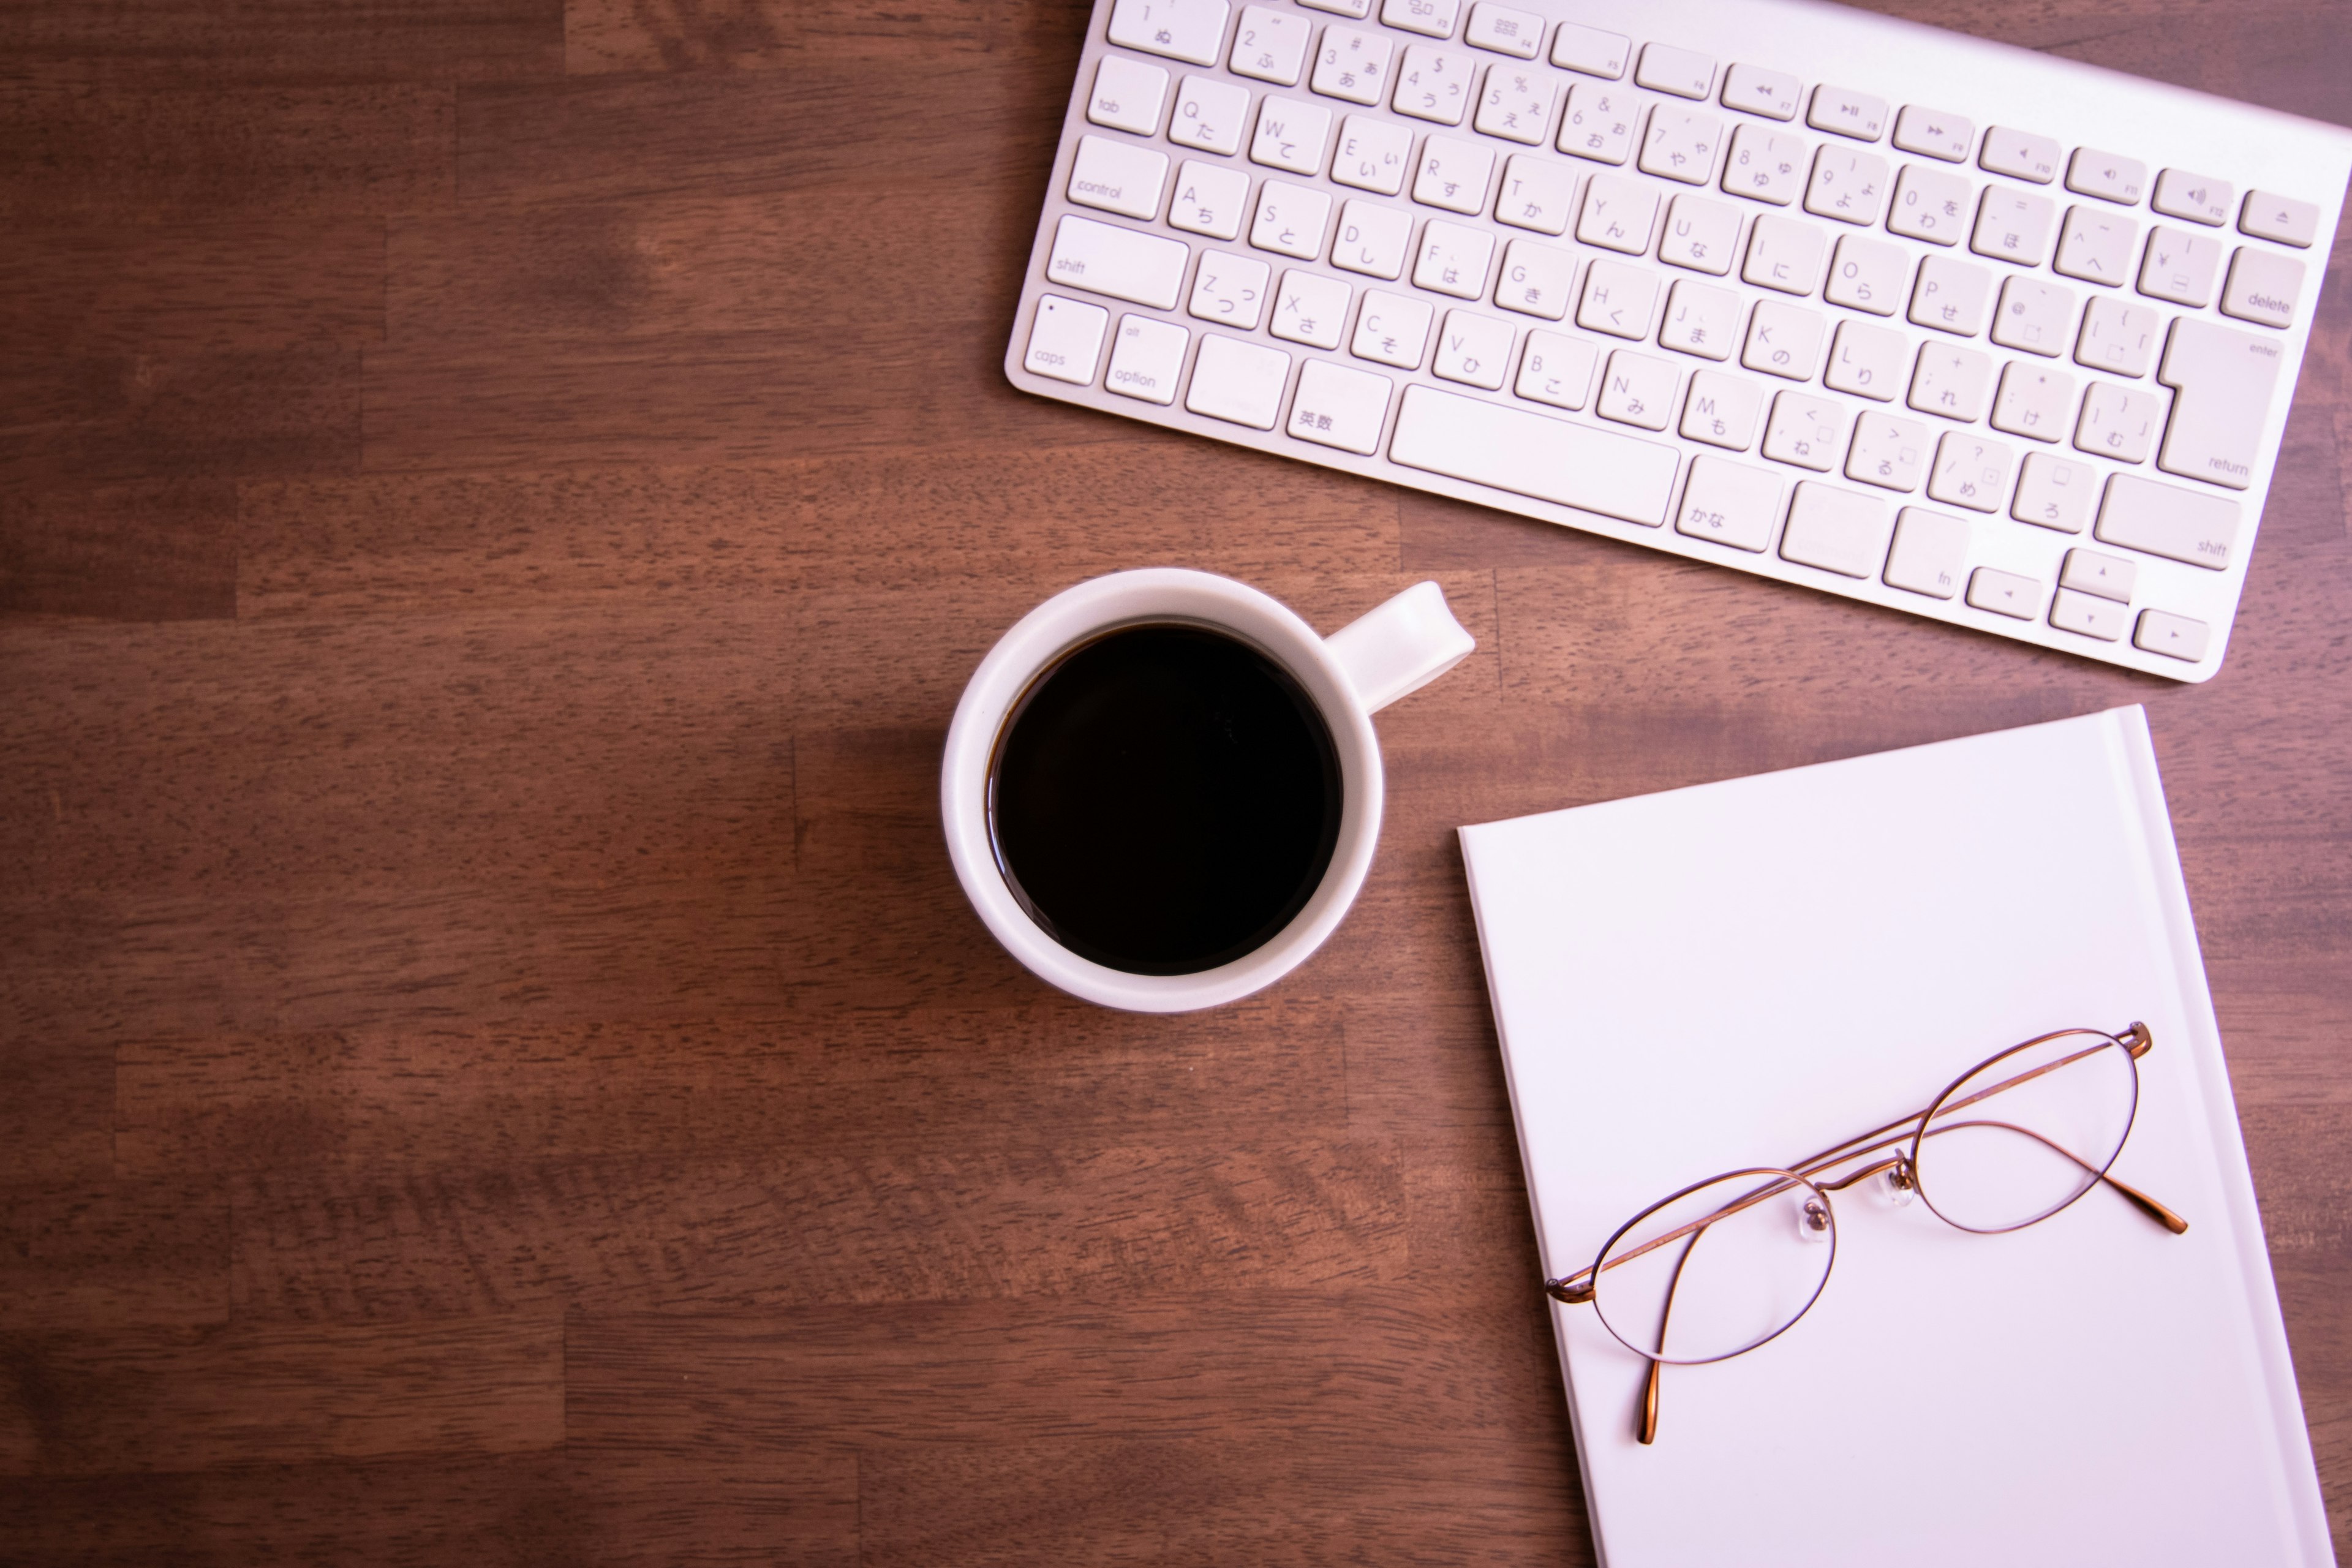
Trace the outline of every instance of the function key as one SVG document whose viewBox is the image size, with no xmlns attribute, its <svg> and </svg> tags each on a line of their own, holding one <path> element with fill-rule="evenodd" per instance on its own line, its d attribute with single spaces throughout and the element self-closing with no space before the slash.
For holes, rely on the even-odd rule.
<svg viewBox="0 0 2352 1568">
<path fill-rule="evenodd" d="M 2165 169 L 2157 180 L 2152 203 L 2156 210 L 2166 215 L 2216 227 L 2227 222 L 2235 194 L 2231 184 L 2179 169 Z"/>
<path fill-rule="evenodd" d="M 2147 168 L 2143 163 L 2086 147 L 2076 149 L 2070 163 L 2064 186 L 2074 193 L 2123 205 L 2137 205 L 2146 188 Z"/>
<path fill-rule="evenodd" d="M 2309 247 L 2315 240 L 2319 211 L 2315 205 L 2257 190 L 2248 192 L 2238 225 L 2245 234 L 2300 247 Z"/>
<path fill-rule="evenodd" d="M 1549 58 L 1554 66 L 1612 80 L 1622 79 L 1631 52 L 1630 41 L 1624 37 L 1564 21 L 1558 27 Z"/>
<path fill-rule="evenodd" d="M 1893 136 L 1894 145 L 1904 151 L 1946 162 L 1965 163 L 1974 138 L 1974 123 L 1967 118 L 1918 105 L 1907 105 L 1899 112 Z"/>
<path fill-rule="evenodd" d="M 1988 129 L 1979 158 L 1981 166 L 1990 172 L 2006 174 L 2038 184 L 2050 184 L 2056 178 L 2061 159 L 2061 148 L 2053 139 L 1997 126 Z"/>
<path fill-rule="evenodd" d="M 1166 69 L 1121 56 L 1107 55 L 1099 63 L 1094 90 L 1088 101 L 1087 119 L 1095 124 L 1150 136 L 1156 132 L 1170 79 Z"/>
<path fill-rule="evenodd" d="M 1882 136 L 1889 112 L 1886 100 L 1853 90 L 1823 84 L 1815 88 L 1806 122 L 1813 129 L 1873 142 Z"/>
<path fill-rule="evenodd" d="M 1370 15 L 1371 0 L 1297 0 L 1302 5 L 1359 20 L 1365 19 Z"/>
<path fill-rule="evenodd" d="M 1539 50 L 1543 24 L 1541 16 L 1483 1 L 1472 7 L 1464 40 L 1473 47 L 1505 54 L 1525 60 L 1534 60 Z"/>
<path fill-rule="evenodd" d="M 1221 56 L 1223 35 L 1230 10 L 1227 0 L 1117 0 L 1108 26 L 1109 41 L 1119 46 L 1204 66 L 1215 66 Z"/>
<path fill-rule="evenodd" d="M 1459 0 L 1384 0 L 1381 19 L 1387 26 L 1434 37 L 1449 38 L 1454 30 L 1459 10 Z"/>
<path fill-rule="evenodd" d="M 1785 121 L 1794 118 L 1802 91 L 1801 80 L 1794 76 L 1745 64 L 1734 64 L 1727 70 L 1720 98 L 1725 107 Z"/>
<path fill-rule="evenodd" d="M 1701 101 L 1707 98 L 1714 85 L 1715 62 L 1712 57 L 1659 43 L 1644 45 L 1634 77 L 1639 86 Z"/>
</svg>

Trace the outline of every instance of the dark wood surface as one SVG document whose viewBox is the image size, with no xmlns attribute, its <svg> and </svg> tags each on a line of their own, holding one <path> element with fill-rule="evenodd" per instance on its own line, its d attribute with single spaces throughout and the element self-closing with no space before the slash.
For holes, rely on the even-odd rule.
<svg viewBox="0 0 2352 1568">
<path fill-rule="evenodd" d="M 1075 0 L 389 0 L 376 5 L 20 2 L 0 12 L 0 1550 L 5 1563 L 1589 1562 L 1591 1554 L 1456 849 L 1454 826 L 2139 701 L 2150 709 L 2339 1551 L 2352 1548 L 2352 992 L 2351 247 L 2338 244 L 2226 672 L 2189 689 L 1018 395 L 997 369 L 1085 20 Z M 935 817 L 936 762 L 960 685 L 993 637 L 1038 597 L 1102 570 L 1172 562 L 1244 575 L 1330 629 L 1417 577 L 1437 577 L 1481 645 L 1467 668 L 1381 716 L 1392 805 L 1362 903 L 1322 954 L 1269 994 L 1205 1017 L 1119 1017 L 1049 993 L 998 951 L 958 895 Z M 2128 70 L 2352 122 L 2352 8 L 2339 0 L 1905 0 L 1893 9 Z"/>
</svg>

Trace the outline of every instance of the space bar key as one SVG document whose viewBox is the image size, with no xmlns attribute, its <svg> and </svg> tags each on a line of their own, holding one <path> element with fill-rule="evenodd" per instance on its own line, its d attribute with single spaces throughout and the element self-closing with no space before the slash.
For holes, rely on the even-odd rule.
<svg viewBox="0 0 2352 1568">
<path fill-rule="evenodd" d="M 1400 464 L 1648 526 L 1664 524 L 1679 454 L 1672 447 L 1414 384 L 1405 392 L 1389 455 Z"/>
</svg>

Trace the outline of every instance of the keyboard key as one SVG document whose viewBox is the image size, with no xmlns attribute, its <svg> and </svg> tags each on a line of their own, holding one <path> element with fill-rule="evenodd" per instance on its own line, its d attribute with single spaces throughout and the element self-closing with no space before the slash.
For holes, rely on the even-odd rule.
<svg viewBox="0 0 2352 1568">
<path fill-rule="evenodd" d="M 1105 386 L 1109 392 L 1163 405 L 1172 405 L 1191 333 L 1183 327 L 1133 314 L 1124 316 L 1119 322 Z"/>
<path fill-rule="evenodd" d="M 1272 430 L 1278 416 L 1291 356 L 1281 351 L 1215 333 L 1203 333 L 1184 404 L 1191 412 L 1263 430 Z"/>
<path fill-rule="evenodd" d="M 1437 351 L 1433 361 L 1433 373 L 1442 378 L 1490 390 L 1500 390 L 1507 374 L 1515 329 L 1506 321 L 1466 310 L 1448 310 L 1439 330 Z"/>
<path fill-rule="evenodd" d="M 1843 448 L 1846 428 L 1844 410 L 1837 404 L 1792 392 L 1781 392 L 1776 395 L 1761 450 L 1767 458 L 1822 472 L 1831 470 Z"/>
<path fill-rule="evenodd" d="M 2030 277 L 2011 276 L 2004 281 L 1990 329 L 1991 339 L 2000 345 L 2053 358 L 2063 352 L 2073 320 L 2074 297 L 2068 289 Z"/>
<path fill-rule="evenodd" d="M 1412 193 L 1414 202 L 1466 216 L 1483 213 L 1496 158 L 1492 148 L 1451 138 L 1433 135 L 1426 139 L 1415 175 Z"/>
<path fill-rule="evenodd" d="M 2065 181 L 2067 190 L 2125 205 L 2137 205 L 2147 184 L 2147 165 L 2138 161 L 2085 147 L 2076 149 L 2070 162 Z"/>
<path fill-rule="evenodd" d="M 2228 567 L 2242 510 L 2237 501 L 2120 473 L 2109 479 L 2093 534 L 2102 541 L 2216 571 Z"/>
<path fill-rule="evenodd" d="M 1494 212 L 1497 222 L 1556 237 L 1564 234 L 1574 211 L 1578 177 L 1572 167 L 1547 158 L 1515 155 L 1507 159 Z"/>
<path fill-rule="evenodd" d="M 1249 117 L 1250 92 L 1234 83 L 1187 75 L 1179 85 L 1175 111 L 1169 126 L 1169 140 L 1181 145 L 1228 155 L 1237 152 Z M 1305 174 L 1318 173 L 1329 120 L 1329 112 L 1317 106 L 1291 102 L 1293 112 L 1280 117 L 1293 125 L 1293 132 L 1304 142 L 1312 124 L 1312 146 L 1302 154 L 1302 163 L 1281 164 Z M 1269 97 L 1265 102 L 1270 107 L 1283 102 Z M 1259 123 L 1262 134 L 1265 119 L 1262 112 Z"/>
<path fill-rule="evenodd" d="M 1907 318 L 1915 324 L 1961 336 L 1974 336 L 1981 330 L 1992 276 L 1984 268 L 1940 256 L 1929 256 L 1922 260 Z"/>
<path fill-rule="evenodd" d="M 2204 622 L 2152 609 L 2142 612 L 2134 633 L 2133 645 L 2144 650 L 2188 661 L 2201 659 L 2206 650 L 2209 630 Z"/>
<path fill-rule="evenodd" d="M 1824 84 L 1815 87 L 1806 121 L 1813 129 L 1866 142 L 1876 142 L 1884 132 L 1889 107 L 1885 100 L 1855 90 Z"/>
<path fill-rule="evenodd" d="M 1917 489 L 1928 458 L 1928 434 L 1922 426 L 1874 412 L 1859 414 L 1843 471 L 1849 479 L 1906 493 Z"/>
<path fill-rule="evenodd" d="M 1352 294 L 1351 287 L 1342 281 L 1300 269 L 1286 269 L 1277 289 L 1276 309 L 1268 329 L 1274 337 L 1327 349 L 1339 348 Z"/>
<path fill-rule="evenodd" d="M 1473 47 L 1504 54 L 1524 60 L 1534 61 L 1539 51 L 1544 24 L 1542 16 L 1484 1 L 1473 5 L 1464 39 Z"/>
<path fill-rule="evenodd" d="M 1166 155 L 1134 143 L 1089 134 L 1080 138 L 1067 190 L 1068 200 L 1076 204 L 1148 220 L 1157 216 L 1171 160 Z"/>
<path fill-rule="evenodd" d="M 1458 0 L 1384 0 L 1381 20 L 1388 26 L 1433 37 L 1444 38 L 1452 36 L 1458 15 Z"/>
<path fill-rule="evenodd" d="M 1808 381 L 1816 374 L 1828 325 L 1822 314 L 1778 300 L 1761 300 L 1755 305 L 1740 363 L 1747 368 L 1789 380 Z"/>
<path fill-rule="evenodd" d="M 1673 197 L 1659 246 L 1659 260 L 1667 265 L 1719 277 L 1727 274 L 1736 255 L 1740 221 L 1738 213 L 1726 205 L 1685 195 Z"/>
<path fill-rule="evenodd" d="M 1712 115 L 1660 105 L 1653 110 L 1638 165 L 1643 172 L 1686 184 L 1704 185 L 1712 177 L 1715 153 L 1721 141 L 1721 121 Z"/>
<path fill-rule="evenodd" d="M 1752 441 L 1764 400 L 1762 388 L 1751 380 L 1703 370 L 1693 374 L 1678 431 L 1684 437 L 1732 450 L 1745 450 Z M 1767 518 L 1752 549 L 1761 550 L 1772 519 Z M 1779 481 L 1773 480 L 1776 502 Z"/>
<path fill-rule="evenodd" d="M 1817 226 L 1767 215 L 1755 219 L 1741 274 L 1743 280 L 1756 286 L 1799 296 L 1810 295 L 1820 286 L 1827 247 L 1825 233 Z"/>
<path fill-rule="evenodd" d="M 1622 165 L 1630 155 L 1637 105 L 1626 93 L 1589 84 L 1572 85 L 1556 143 L 1561 153 L 1614 165 Z"/>
<path fill-rule="evenodd" d="M 1571 411 L 1584 408 L 1598 358 L 1597 349 L 1587 341 L 1542 331 L 1530 331 L 1514 391 L 1518 396 Z"/>
<path fill-rule="evenodd" d="M 2158 465 L 2168 472 L 2237 489 L 2246 489 L 2263 450 L 2263 437 L 2284 353 L 2276 341 L 2185 318 L 2174 323 L 2157 379 L 2176 390 L 2172 414 Z"/>
<path fill-rule="evenodd" d="M 1531 146 L 1541 145 L 1549 127 L 1558 89 L 1558 78 L 1538 68 L 1508 69 L 1498 66 L 1489 69 L 1474 125 L 1479 132 Z"/>
<path fill-rule="evenodd" d="M 1805 210 L 1818 216 L 1864 226 L 1875 225 L 1883 209 L 1889 174 L 1885 160 L 1874 154 L 1839 145 L 1823 145 L 1817 153 L 1803 203 Z"/>
<path fill-rule="evenodd" d="M 2097 485 L 2097 472 L 2085 464 L 2041 453 L 2030 453 L 2023 461 L 2018 488 L 2009 513 L 2014 520 L 2067 533 L 2080 534 L 2087 522 Z"/>
<path fill-rule="evenodd" d="M 1101 307 L 1047 294 L 1040 298 L 1023 363 L 1030 373 L 1081 385 L 1092 383 L 1110 313 Z"/>
<path fill-rule="evenodd" d="M 2216 227 L 2226 223 L 2234 199 L 2234 187 L 2229 183 L 2183 170 L 2168 168 L 2159 174 L 2150 204 L 2158 213 Z"/>
<path fill-rule="evenodd" d="M 1675 447 L 1420 385 L 1407 386 L 1389 453 L 1400 464 L 1648 526 L 1662 526 L 1679 463 Z"/>
<path fill-rule="evenodd" d="M 2008 446 L 1960 431 L 1942 435 L 1927 491 L 1935 500 L 1980 512 L 1997 512 L 2009 492 L 2013 457 Z"/>
<path fill-rule="evenodd" d="M 1990 422 L 1995 429 L 2053 445 L 2063 437 L 2074 401 L 2074 378 L 2052 368 L 2018 362 L 2011 363 L 2003 369 Z"/>
<path fill-rule="evenodd" d="M 1433 315 L 1433 308 L 1424 301 L 1379 291 L 1367 291 L 1349 350 L 1356 356 L 1407 371 L 1418 369 L 1423 360 Z"/>
<path fill-rule="evenodd" d="M 1977 351 L 1945 342 L 1929 342 L 1920 346 L 1906 403 L 1913 409 L 1961 422 L 1972 422 L 1982 417 L 1992 381 L 1993 360 Z"/>
<path fill-rule="evenodd" d="M 1314 9 L 1360 20 L 1367 18 L 1370 15 L 1371 0 L 1298 0 L 1299 4 Z"/>
<path fill-rule="evenodd" d="M 2263 325 L 2281 328 L 2293 324 L 2305 270 L 2301 261 L 2251 247 L 2241 247 L 2234 256 L 2219 305 L 2222 314 Z"/>
<path fill-rule="evenodd" d="M 1780 550 L 1782 558 L 1862 580 L 1876 576 L 1887 553 L 1890 517 L 1885 504 L 1870 497 L 1806 481 L 1796 486 Z"/>
<path fill-rule="evenodd" d="M 1376 454 L 1394 384 L 1389 377 L 1312 358 L 1302 366 L 1287 430 L 1295 437 L 1365 456 Z"/>
<path fill-rule="evenodd" d="M 1901 385 L 1909 348 L 1908 341 L 1899 332 L 1847 321 L 1838 326 L 1824 379 L 1829 387 L 1882 402 L 1892 402 Z"/>
<path fill-rule="evenodd" d="M 1088 100 L 1087 118 L 1092 123 L 1149 136 L 1156 133 L 1170 79 L 1167 69 L 1120 56 L 1105 56 L 1098 65 L 1094 89 Z"/>
<path fill-rule="evenodd" d="M 2137 577 L 2137 565 L 2129 560 L 2078 548 L 2067 552 L 2060 579 L 2062 586 L 2119 603 L 2129 603 Z"/>
<path fill-rule="evenodd" d="M 1970 528 L 1963 520 L 1924 508 L 1906 507 L 1899 511 L 1893 542 L 1882 577 L 1889 585 L 1941 600 L 1950 600 L 1957 594 L 1969 541 Z"/>
<path fill-rule="evenodd" d="M 1108 40 L 1118 46 L 1204 66 L 1214 66 L 1221 55 L 1224 30 L 1230 9 L 1226 0 L 1116 0 L 1108 26 Z"/>
<path fill-rule="evenodd" d="M 1385 94 L 1395 47 L 1391 37 L 1334 25 L 1326 27 L 1309 86 L 1314 92 L 1366 106 L 1380 104 Z"/>
<path fill-rule="evenodd" d="M 2127 606 L 2061 586 L 2053 597 L 2049 618 L 2053 626 L 2110 642 L 2119 640 L 2128 619 Z"/>
<path fill-rule="evenodd" d="M 1577 260 L 1572 252 L 1515 238 L 1506 245 L 1502 272 L 1493 300 L 1503 309 L 1553 321 L 1563 319 L 1574 294 Z"/>
<path fill-rule="evenodd" d="M 1738 337 L 1739 297 L 1729 290 L 1703 285 L 1686 279 L 1674 283 L 1658 338 L 1661 347 L 1706 359 L 1720 361 L 1727 360 Z"/>
<path fill-rule="evenodd" d="M 1727 70 L 1720 98 L 1725 107 L 1786 121 L 1794 118 L 1802 94 L 1801 82 L 1794 76 L 1746 64 L 1734 64 Z"/>
<path fill-rule="evenodd" d="M 2164 318 L 2157 311 L 2120 298 L 2094 298 L 2084 316 L 2082 331 L 2074 352 L 2075 361 L 2088 368 L 2132 377 L 2146 375 L 2152 361 Z"/>
<path fill-rule="evenodd" d="M 1247 205 L 1249 177 L 1243 170 L 1188 160 L 1179 167 L 1167 220 L 1171 227 L 1229 240 L 1238 237 Z"/>
<path fill-rule="evenodd" d="M 1631 48 L 1630 41 L 1624 37 L 1569 22 L 1559 24 L 1549 58 L 1553 66 L 1614 81 L 1623 78 Z"/>
<path fill-rule="evenodd" d="M 1974 138 L 1974 124 L 1969 119 L 1917 105 L 1907 105 L 1899 112 L 1893 137 L 1894 145 L 1904 151 L 1952 163 L 1965 163 Z"/>
<path fill-rule="evenodd" d="M 1248 157 L 1254 163 L 1311 177 L 1320 172 L 1332 119 L 1330 111 L 1319 105 L 1268 95 L 1261 102 Z M 1176 128 L 1185 123 L 1185 105 L 1180 100 L 1176 120 L 1171 126 L 1171 140 Z M 1231 153 L 1231 146 L 1211 149 Z"/>
<path fill-rule="evenodd" d="M 1960 174 L 1907 163 L 1900 173 L 1886 225 L 1890 231 L 1945 247 L 1956 245 L 1967 228 L 1973 184 Z"/>
<path fill-rule="evenodd" d="M 1883 316 L 1893 316 L 1903 297 L 1906 281 L 1910 277 L 1908 255 L 1895 246 L 1849 235 L 1839 239 L 1824 296 L 1830 302 Z M 1971 274 L 1980 269 L 1966 268 Z"/>
<path fill-rule="evenodd" d="M 1651 320 L 1655 308 L 1659 279 L 1655 272 L 1608 260 L 1596 260 L 1587 268 L 1587 281 L 1577 313 L 1577 323 L 1587 330 L 1637 342 L 1649 336 Z"/>
<path fill-rule="evenodd" d="M 2111 287 L 2119 287 L 2130 275 L 2131 259 L 2137 239 L 2137 223 L 2119 215 L 2077 206 L 2068 211 L 2053 267 L 2061 274 Z"/>
<path fill-rule="evenodd" d="M 1675 366 L 1666 362 L 1621 350 L 1611 353 L 1595 410 L 1601 417 L 1650 430 L 1664 430 L 1670 420 L 1679 374 Z"/>
<path fill-rule="evenodd" d="M 1330 170 L 1331 180 L 1340 184 L 1394 196 L 1402 191 L 1411 161 L 1412 137 L 1408 131 L 1393 122 L 1349 114 L 1341 122 L 1339 145 Z"/>
<path fill-rule="evenodd" d="M 1269 179 L 1262 185 L 1249 241 L 1253 247 L 1312 261 L 1321 254 L 1330 215 L 1331 198 L 1323 192 Z"/>
<path fill-rule="evenodd" d="M 1243 10 L 1229 58 L 1229 68 L 1234 74 L 1286 87 L 1294 87 L 1298 84 L 1312 35 L 1312 25 L 1307 19 L 1292 13 L 1251 5 Z"/>
<path fill-rule="evenodd" d="M 1796 199 L 1804 183 L 1807 145 L 1801 137 L 1743 122 L 1735 129 L 1720 185 L 1727 193 L 1781 206 L 1789 205 Z"/>
<path fill-rule="evenodd" d="M 1965 601 L 1971 606 L 2024 621 L 2033 619 L 2041 608 L 2042 584 L 2036 579 L 1988 567 L 1979 567 L 1971 575 Z"/>
<path fill-rule="evenodd" d="M 1654 186 L 1614 176 L 1596 174 L 1590 180 L 1582 212 L 1577 226 L 1577 238 L 1584 244 L 1629 255 L 1640 255 L 1646 251 L 1657 213 L 1659 195 Z"/>
<path fill-rule="evenodd" d="M 2135 464 L 2146 460 L 2153 443 L 2162 403 L 2154 393 L 2095 381 L 2085 395 L 2073 442 L 2079 450 Z"/>
<path fill-rule="evenodd" d="M 2055 218 L 2055 205 L 2047 198 L 2000 185 L 1988 186 L 1981 196 L 1969 248 L 1979 256 L 2029 267 L 2039 266 L 2047 253 L 2050 233 Z"/>
<path fill-rule="evenodd" d="M 1179 297 L 1190 253 L 1183 243 L 1067 214 L 1057 220 L 1055 243 L 1046 265 L 1047 277 L 1066 285 L 1161 310 L 1172 310 Z"/>
<path fill-rule="evenodd" d="M 2158 226 L 2152 232 L 2142 264 L 2137 288 L 2145 295 L 2199 309 L 2209 303 L 2222 247 L 2219 239 Z"/>
<path fill-rule="evenodd" d="M 1639 86 L 1701 101 L 1709 97 L 1714 82 L 1715 60 L 1703 53 L 1654 42 L 1643 46 L 1634 78 Z"/>
<path fill-rule="evenodd" d="M 1408 213 L 1383 204 L 1351 199 L 1342 203 L 1337 233 L 1329 258 L 1333 267 L 1392 281 L 1402 277 L 1406 258 L 1411 252 L 1412 219 Z"/>
<path fill-rule="evenodd" d="M 1995 125 L 1986 132 L 1979 163 L 1986 170 L 2044 184 L 2055 180 L 2062 154 L 2059 144 L 2053 139 Z"/>
<path fill-rule="evenodd" d="M 2238 225 L 2244 234 L 2307 249 L 2316 238 L 2319 209 L 2313 204 L 2259 190 L 2248 192 Z"/>
<path fill-rule="evenodd" d="M 1416 45 L 1405 48 L 1391 105 L 1398 113 L 1449 126 L 1460 126 L 1469 107 L 1476 64 L 1466 51 Z"/>
<path fill-rule="evenodd" d="M 1253 258 L 1204 250 L 1196 265 L 1194 287 L 1187 301 L 1188 315 L 1244 331 L 1255 330 L 1263 314 L 1271 275 L 1270 266 Z"/>
<path fill-rule="evenodd" d="M 1772 471 L 1710 456 L 1695 457 L 1676 521 L 1676 532 L 1759 554 L 1768 547 L 1779 516 L 1784 480 Z"/>
<path fill-rule="evenodd" d="M 1484 294 L 1495 241 L 1490 232 L 1433 219 L 1423 226 L 1423 237 L 1412 280 L 1416 287 L 1462 299 L 1477 299 Z"/>
</svg>

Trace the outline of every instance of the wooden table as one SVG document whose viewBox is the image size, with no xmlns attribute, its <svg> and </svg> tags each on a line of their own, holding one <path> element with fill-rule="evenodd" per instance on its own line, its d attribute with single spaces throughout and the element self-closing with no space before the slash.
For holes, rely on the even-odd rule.
<svg viewBox="0 0 2352 1568">
<path fill-rule="evenodd" d="M 1590 1561 L 1591 1548 L 1456 849 L 1456 825 L 2145 701 L 2165 771 L 2339 1549 L 2352 1548 L 2352 671 L 2347 257 L 2339 242 L 2226 673 L 2189 689 L 1021 396 L 998 368 L 1086 15 L 1076 0 L 410 0 L 245 8 L 37 0 L 0 16 L 0 1560 L 517 1562 Z M 1107 569 L 1170 562 L 1245 576 L 1330 628 L 1418 577 L 1440 580 L 1481 645 L 1469 667 L 1381 716 L 1393 799 L 1364 900 L 1325 952 L 1270 994 L 1204 1017 L 1114 1016 L 1049 993 L 1001 953 L 958 894 L 935 819 L 936 762 L 960 685 L 996 634 L 1045 594 Z M 2066 55 L 2352 122 L 2352 8 L 2339 0 L 1996 0 L 1950 19 Z"/>
</svg>

